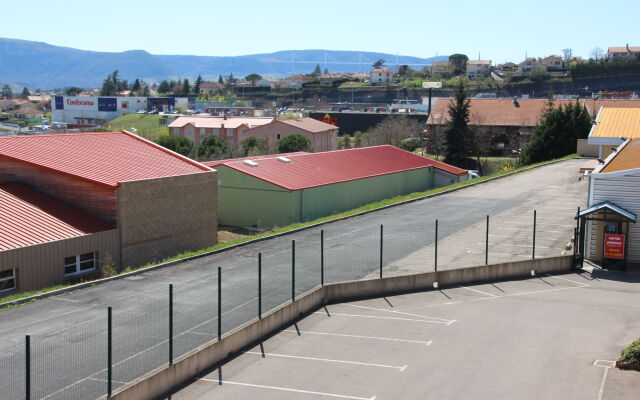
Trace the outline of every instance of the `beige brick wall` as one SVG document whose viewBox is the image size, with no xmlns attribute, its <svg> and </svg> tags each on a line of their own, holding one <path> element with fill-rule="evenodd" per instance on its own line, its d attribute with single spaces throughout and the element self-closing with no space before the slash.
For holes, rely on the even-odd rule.
<svg viewBox="0 0 640 400">
<path fill-rule="evenodd" d="M 129 182 L 124 182 L 118 190 L 118 226 L 120 231 L 122 267 L 142 265 L 154 261 L 159 261 L 183 252 L 197 250 L 217 244 L 217 182 L 216 171 L 188 175 Z"/>
</svg>

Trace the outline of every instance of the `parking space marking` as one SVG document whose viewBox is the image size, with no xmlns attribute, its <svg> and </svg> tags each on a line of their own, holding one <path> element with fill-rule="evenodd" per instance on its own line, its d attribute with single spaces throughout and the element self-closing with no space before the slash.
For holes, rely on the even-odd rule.
<svg viewBox="0 0 640 400">
<path fill-rule="evenodd" d="M 201 378 L 200 381 L 210 382 L 215 383 L 222 385 L 226 384 L 268 389 L 284 391 L 299 393 L 309 394 L 322 396 L 357 400 L 375 400 L 376 396 L 368 397 L 370 398 L 352 396 L 329 393 L 311 391 L 281 387 L 261 385 L 245 383 L 222 380 L 222 381 L 215 379 Z"/>
<path fill-rule="evenodd" d="M 388 341 L 400 342 L 409 343 L 420 344 L 428 346 L 434 342 L 432 340 L 426 341 L 411 340 L 403 339 L 391 338 L 368 336 L 357 335 L 334 333 L 321 332 L 307 331 L 301 331 L 299 332 L 295 330 L 283 330 L 283 332 L 294 333 L 300 336 L 303 334 L 320 335 L 342 337 L 362 339 L 366 339 Z"/>
<path fill-rule="evenodd" d="M 365 309 L 394 313 L 404 315 L 422 318 L 432 319 L 434 320 L 443 321 L 450 324 L 458 320 L 452 320 L 434 317 L 425 316 L 417 314 L 408 313 L 394 310 L 390 310 L 377 308 L 358 305 L 350 304 L 341 304 L 343 305 L 360 308 Z"/>
<path fill-rule="evenodd" d="M 591 286 L 587 284 L 583 284 L 586 286 L 573 286 L 561 287 L 550 289 L 535 291 L 523 292 L 505 295 L 500 295 L 492 297 L 484 297 L 471 299 L 467 300 L 453 301 L 435 304 L 424 305 L 405 309 L 406 310 L 416 310 L 426 308 L 443 306 L 444 305 L 451 305 L 458 304 L 475 301 L 491 300 L 504 298 L 534 294 L 574 289 L 582 289 Z"/>
<path fill-rule="evenodd" d="M 499 296 L 489 293 L 476 289 L 475 289 L 468 287 L 463 286 L 459 286 L 459 288 L 465 289 L 479 293 L 489 296 L 493 297 L 497 297 Z"/>
<path fill-rule="evenodd" d="M 249 351 L 242 353 L 245 354 L 258 355 L 264 357 L 275 357 L 296 359 L 314 361 L 348 364 L 381 368 L 396 369 L 400 372 L 404 372 L 408 365 L 400 366 L 394 366 L 382 364 L 369 363 L 344 360 L 329 359 L 312 357 L 299 356 L 280 354 L 256 352 Z"/>
<path fill-rule="evenodd" d="M 546 276 L 562 280 L 576 284 L 585 287 L 591 286 L 583 282 L 574 281 L 569 279 L 560 277 L 558 276 L 547 274 L 546 275 Z"/>
<path fill-rule="evenodd" d="M 604 370 L 602 379 L 598 394 L 598 400 L 602 400 L 606 382 L 608 374 L 608 372 L 610 368 L 603 368 Z"/>
<path fill-rule="evenodd" d="M 375 316 L 365 315 L 351 314 L 337 313 L 331 312 L 331 316 L 344 316 L 349 317 L 366 318 L 377 319 L 396 320 L 427 323 L 442 324 L 448 325 L 449 323 L 442 321 L 436 321 L 422 320 L 405 318 L 389 317 Z M 326 315 L 326 312 L 314 312 L 314 314 L 319 314 Z"/>
</svg>

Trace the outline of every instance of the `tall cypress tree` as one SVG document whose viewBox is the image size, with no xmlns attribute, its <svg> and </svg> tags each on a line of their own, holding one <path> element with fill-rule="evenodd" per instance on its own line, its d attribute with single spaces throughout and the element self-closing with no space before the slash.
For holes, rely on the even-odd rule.
<svg viewBox="0 0 640 400">
<path fill-rule="evenodd" d="M 468 125 L 470 112 L 470 102 L 467 96 L 466 89 L 463 82 L 460 81 L 455 93 L 455 97 L 448 106 L 449 120 L 446 125 L 445 135 L 446 141 L 446 147 L 445 160 L 450 163 L 461 165 L 465 160 L 468 154 L 468 145 L 470 138 L 470 130 Z"/>
<path fill-rule="evenodd" d="M 202 75 L 198 75 L 194 85 L 194 92 L 196 97 L 200 95 L 200 85 L 202 84 L 203 80 L 201 76 Z"/>
</svg>

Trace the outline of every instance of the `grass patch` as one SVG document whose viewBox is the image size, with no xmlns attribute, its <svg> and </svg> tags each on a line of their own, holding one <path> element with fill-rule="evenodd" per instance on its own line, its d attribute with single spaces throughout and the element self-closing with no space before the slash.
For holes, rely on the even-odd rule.
<svg viewBox="0 0 640 400">
<path fill-rule="evenodd" d="M 0 298 L 0 303 L 3 303 L 17 300 L 36 295 L 48 292 L 53 291 L 74 285 L 72 284 L 62 284 L 54 286 L 38 290 L 31 291 L 18 293 Z M 0 308 L 1 309 L 8 309 L 16 306 L 6 306 Z"/>
<path fill-rule="evenodd" d="M 579 158 L 575 153 L 561 158 L 507 170 L 503 170 L 496 173 L 438 188 L 422 192 L 417 192 L 406 195 L 402 195 L 368 204 L 362 206 L 348 211 L 324 217 L 311 221 L 292 224 L 284 227 L 279 227 L 254 235 L 240 238 L 196 251 L 186 252 L 158 261 L 151 262 L 135 268 L 128 267 L 118 274 L 123 274 L 154 266 L 159 264 L 181 260 L 230 247 L 254 240 L 263 238 L 291 231 L 313 225 L 332 221 L 364 212 L 439 193 L 456 188 L 467 186 L 511 173 L 554 162 L 577 158 Z M 1 303 L 12 301 L 47 292 L 71 286 L 74 284 L 63 284 L 35 291 L 15 294 L 0 299 Z M 3 309 L 11 308 L 16 306 L 5 306 Z"/>
<path fill-rule="evenodd" d="M 157 114 L 127 114 L 111 121 L 107 124 L 107 129 L 112 131 L 127 130 L 147 139 L 154 140 L 163 135 L 168 135 L 168 127 L 160 127 L 160 119 L 167 116 Z M 130 129 L 134 127 L 136 131 Z"/>
</svg>

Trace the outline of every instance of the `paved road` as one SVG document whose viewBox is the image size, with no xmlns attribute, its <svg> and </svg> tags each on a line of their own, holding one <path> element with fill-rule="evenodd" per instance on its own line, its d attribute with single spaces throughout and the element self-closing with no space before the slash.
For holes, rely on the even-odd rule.
<svg viewBox="0 0 640 400">
<path fill-rule="evenodd" d="M 327 399 L 386 400 L 391 399 L 492 400 L 497 399 L 636 400 L 640 391 L 640 373 L 593 365 L 596 360 L 613 361 L 627 344 L 636 339 L 640 330 L 640 275 L 632 276 L 616 272 L 598 271 L 594 273 L 547 275 L 521 280 L 505 281 L 331 305 L 289 327 L 216 370 L 212 371 L 171 396 L 172 400 L 294 399 L 298 400 Z"/>
<path fill-rule="evenodd" d="M 302 293 L 320 283 L 320 227 L 266 241 L 163 269 L 58 296 L 0 312 L 0 398 L 21 398 L 23 388 L 23 343 L 25 334 L 31 334 L 33 398 L 67 399 L 96 397 L 106 391 L 106 306 L 113 306 L 114 336 L 114 379 L 117 387 L 167 361 L 168 311 L 168 283 L 174 284 L 175 355 L 180 355 L 214 338 L 217 330 L 217 267 L 222 267 L 222 327 L 225 332 L 257 315 L 257 252 L 263 253 L 263 310 L 267 310 L 291 299 L 291 240 L 296 240 L 296 294 Z M 438 268 L 443 269 L 484 263 L 485 215 L 491 215 L 489 263 L 531 257 L 533 208 L 538 210 L 537 256 L 559 255 L 571 237 L 574 211 L 586 201 L 586 184 L 578 180 L 578 167 L 583 160 L 570 160 L 448 194 L 323 226 L 324 232 L 325 282 L 362 278 L 379 272 L 380 224 L 384 224 L 384 273 L 388 275 L 432 270 L 434 261 L 434 220 L 439 219 Z"/>
</svg>

